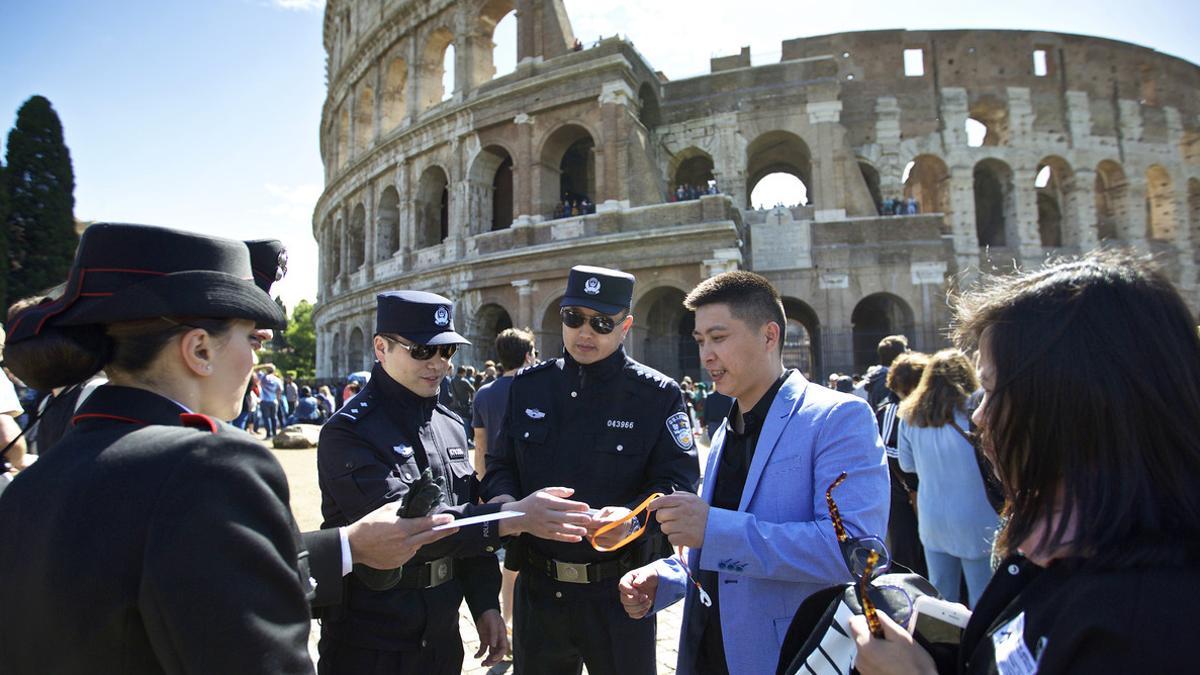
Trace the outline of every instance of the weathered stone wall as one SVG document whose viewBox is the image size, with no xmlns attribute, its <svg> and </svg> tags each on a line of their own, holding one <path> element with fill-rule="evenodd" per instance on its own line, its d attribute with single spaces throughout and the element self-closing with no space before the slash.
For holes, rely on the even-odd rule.
<svg viewBox="0 0 1200 675">
<path fill-rule="evenodd" d="M 462 360 L 477 363 L 490 354 L 493 334 L 510 324 L 538 331 L 543 354 L 560 348 L 557 308 L 569 266 L 585 263 L 625 268 L 639 277 L 630 353 L 673 375 L 699 375 L 682 294 L 710 274 L 739 267 L 761 271 L 781 287 L 792 326 L 788 359 L 820 376 L 832 371 L 862 370 L 871 361 L 872 342 L 888 332 L 908 332 L 921 349 L 942 345 L 947 292 L 987 271 L 1038 265 L 1046 256 L 1124 244 L 1156 255 L 1196 305 L 1197 238 L 1200 234 L 1200 67 L 1143 47 L 1085 36 L 1023 31 L 869 31 L 787 40 L 779 63 L 752 66 L 748 49 L 712 60 L 712 74 L 668 82 L 629 43 L 613 37 L 574 51 L 574 35 L 561 0 L 329 0 L 324 31 L 329 87 L 319 134 L 327 184 L 314 213 L 313 232 L 321 248 L 317 313 L 319 375 L 336 378 L 367 363 L 350 363 L 351 341 L 370 341 L 375 292 L 401 287 L 433 290 L 450 296 L 475 347 Z M 750 194 L 762 177 L 779 171 L 803 180 L 809 204 L 762 212 L 750 209 Z M 517 71 L 493 78 L 492 30 L 511 11 L 517 11 Z M 713 179 L 722 195 L 675 203 L 675 185 Z M 915 198 L 918 215 L 879 217 L 881 199 Z M 442 92 L 442 62 L 446 46 L 454 47 L 454 88 Z M 987 128 L 981 146 L 968 144 L 968 118 Z M 576 214 L 561 212 L 563 196 L 588 201 Z M 921 72 L 905 72 L 905 50 L 912 50 Z"/>
</svg>

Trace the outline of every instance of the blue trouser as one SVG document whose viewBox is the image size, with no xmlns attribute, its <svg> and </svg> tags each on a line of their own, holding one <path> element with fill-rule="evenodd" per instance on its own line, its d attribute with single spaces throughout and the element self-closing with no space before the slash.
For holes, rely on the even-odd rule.
<svg viewBox="0 0 1200 675">
<path fill-rule="evenodd" d="M 260 402 L 259 410 L 262 416 L 267 438 L 274 436 L 278 430 L 277 407 L 277 402 L 273 400 L 264 400 Z"/>
<path fill-rule="evenodd" d="M 965 574 L 969 598 L 969 607 L 974 607 L 992 575 L 992 570 L 989 556 L 972 559 L 961 558 L 925 547 L 925 555 L 930 581 L 946 600 L 953 602 L 961 602 L 959 595 L 961 578 Z"/>
</svg>

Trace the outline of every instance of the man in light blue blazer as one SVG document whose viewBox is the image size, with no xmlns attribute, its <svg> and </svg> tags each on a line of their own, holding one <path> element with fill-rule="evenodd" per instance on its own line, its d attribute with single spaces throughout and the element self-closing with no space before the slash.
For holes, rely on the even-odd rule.
<svg viewBox="0 0 1200 675">
<path fill-rule="evenodd" d="M 796 608 L 814 591 L 851 580 L 823 494 L 843 470 L 849 476 L 834 495 L 849 536 L 884 535 L 889 509 L 889 481 L 884 453 L 871 408 L 862 399 L 814 384 L 782 364 L 785 317 L 779 294 L 764 277 L 740 270 L 711 277 L 692 290 L 684 304 L 696 313 L 695 332 L 701 359 L 717 390 L 735 398 L 734 406 L 712 440 L 701 495 L 675 494 L 658 499 L 651 508 L 674 546 L 688 546 L 687 569 L 674 557 L 626 573 L 619 586 L 626 612 L 638 619 L 686 597 L 678 660 L 679 674 L 749 674 L 774 673 L 782 642 Z"/>
</svg>

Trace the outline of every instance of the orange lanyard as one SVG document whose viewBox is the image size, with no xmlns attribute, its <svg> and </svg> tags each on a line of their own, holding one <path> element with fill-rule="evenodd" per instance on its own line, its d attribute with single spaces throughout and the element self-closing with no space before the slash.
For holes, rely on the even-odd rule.
<svg viewBox="0 0 1200 675">
<path fill-rule="evenodd" d="M 647 528 L 649 521 L 648 515 L 638 528 L 629 533 L 617 543 L 610 547 L 605 547 L 597 543 L 596 539 L 602 535 L 624 524 L 628 523 L 637 517 L 639 513 L 648 511 L 649 504 L 657 498 L 664 496 L 664 493 L 654 493 L 648 497 L 635 509 L 625 516 L 601 527 L 593 534 L 588 537 L 594 549 L 601 552 L 610 552 L 621 548 L 641 536 Z"/>
</svg>

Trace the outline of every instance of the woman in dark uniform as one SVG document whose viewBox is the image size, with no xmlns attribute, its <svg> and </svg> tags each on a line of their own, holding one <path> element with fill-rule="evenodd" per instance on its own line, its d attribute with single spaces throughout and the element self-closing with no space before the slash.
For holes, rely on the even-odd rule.
<svg viewBox="0 0 1200 675">
<path fill-rule="evenodd" d="M 881 613 L 883 639 L 871 636 L 862 616 L 850 621 L 858 647 L 856 669 L 865 675 L 888 673 L 1195 673 L 1195 659 L 1187 646 L 1195 635 L 1190 617 L 1200 600 L 1200 445 L 1195 423 L 1200 417 L 1200 345 L 1194 316 L 1166 276 L 1140 259 L 1105 252 L 998 279 L 957 303 L 957 340 L 963 348 L 979 348 L 979 370 L 984 396 L 972 419 L 1006 493 L 1005 522 L 994 545 L 1002 560 L 975 608 L 957 650 L 924 649 L 902 628 Z"/>
<path fill-rule="evenodd" d="M 249 253 L 243 242 L 145 226 L 97 224 L 85 230 L 62 298 L 26 309 L 11 320 L 6 365 L 39 389 L 79 382 L 104 367 L 111 383 L 98 388 L 78 410 L 55 452 L 23 473 L 0 499 L 0 671 L 7 673 L 311 673 L 308 653 L 310 573 L 300 534 L 288 508 L 288 486 L 280 466 L 261 443 L 221 422 L 237 416 L 264 329 L 284 325 L 284 311 L 253 282 Z"/>
</svg>

